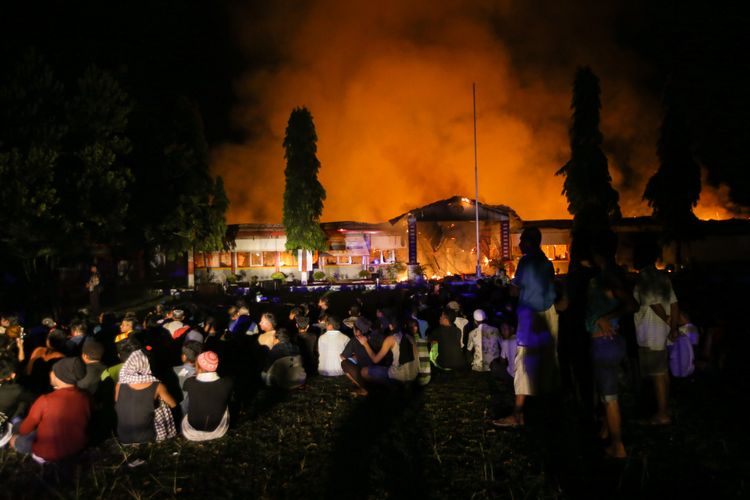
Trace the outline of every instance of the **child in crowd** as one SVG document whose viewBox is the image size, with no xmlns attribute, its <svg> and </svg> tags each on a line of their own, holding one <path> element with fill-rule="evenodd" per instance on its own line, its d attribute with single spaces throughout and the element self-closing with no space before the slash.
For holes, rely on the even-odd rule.
<svg viewBox="0 0 750 500">
<path fill-rule="evenodd" d="M 177 376 L 180 389 L 182 390 L 182 401 L 180 406 L 184 415 L 186 414 L 188 406 L 188 395 L 184 388 L 185 381 L 191 377 L 195 376 L 196 371 L 195 364 L 198 357 L 203 352 L 203 345 L 197 342 L 192 341 L 188 341 L 182 346 L 181 355 L 182 365 L 172 368 Z"/>
<path fill-rule="evenodd" d="M 517 341 L 513 325 L 508 320 L 503 320 L 500 324 L 500 339 L 501 350 L 500 359 L 496 360 L 492 368 L 493 373 L 500 378 L 505 378 L 504 373 L 507 373 L 512 380 L 515 374 L 515 361 L 517 350 Z M 496 373 L 500 370 L 502 373 Z"/>
</svg>

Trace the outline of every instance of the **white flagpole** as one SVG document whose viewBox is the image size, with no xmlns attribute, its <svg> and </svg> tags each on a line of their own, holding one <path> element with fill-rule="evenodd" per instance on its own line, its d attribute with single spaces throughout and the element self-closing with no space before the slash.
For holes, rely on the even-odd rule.
<svg viewBox="0 0 750 500">
<path fill-rule="evenodd" d="M 476 235 L 476 253 L 477 257 L 476 266 L 476 275 L 477 279 L 481 278 L 481 256 L 479 230 L 479 211 L 478 188 L 478 170 L 477 147 L 477 126 L 476 103 L 476 86 L 474 82 L 472 85 L 473 101 L 474 125 L 474 162 L 475 184 L 475 213 Z"/>
</svg>

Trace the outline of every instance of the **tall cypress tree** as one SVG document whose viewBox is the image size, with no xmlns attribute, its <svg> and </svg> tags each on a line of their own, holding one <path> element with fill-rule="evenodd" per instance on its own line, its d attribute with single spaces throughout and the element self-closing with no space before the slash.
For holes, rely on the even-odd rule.
<svg viewBox="0 0 750 500">
<path fill-rule="evenodd" d="M 286 184 L 284 195 L 283 220 L 287 237 L 286 250 L 322 250 L 326 248 L 326 237 L 319 222 L 326 193 L 317 176 L 320 166 L 317 156 L 317 138 L 312 115 L 306 107 L 296 108 L 291 112 L 283 144 L 285 151 L 286 166 L 285 170 Z"/>
<path fill-rule="evenodd" d="M 664 115 L 657 147 L 657 152 L 660 163 L 658 171 L 649 179 L 643 196 L 653 210 L 653 217 L 663 224 L 667 240 L 684 239 L 696 220 L 692 209 L 698 204 L 701 188 L 701 176 L 700 167 L 692 153 L 687 121 L 681 106 L 677 102 L 667 91 L 664 100 Z"/>
<path fill-rule="evenodd" d="M 612 188 L 607 159 L 601 148 L 602 135 L 599 129 L 601 104 L 599 80 L 588 66 L 577 69 L 573 90 L 572 106 L 573 114 L 570 134 L 571 159 L 555 174 L 565 176 L 563 191 L 568 200 L 568 210 L 574 217 L 574 227 L 581 229 L 603 229 L 609 226 L 610 222 L 620 218 L 619 194 Z"/>
</svg>

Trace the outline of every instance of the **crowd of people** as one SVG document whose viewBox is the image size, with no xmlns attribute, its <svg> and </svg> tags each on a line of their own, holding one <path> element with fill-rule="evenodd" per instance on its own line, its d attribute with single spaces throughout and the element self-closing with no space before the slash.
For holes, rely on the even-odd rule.
<svg viewBox="0 0 750 500">
<path fill-rule="evenodd" d="M 170 308 L 158 305 L 141 318 L 130 312 L 119 318 L 104 312 L 94 319 L 83 315 L 62 326 L 51 316 L 27 331 L 18 315 L 4 314 L 0 326 L 0 446 L 6 445 L 43 463 L 75 458 L 86 446 L 114 435 L 124 446 L 159 441 L 181 435 L 192 442 L 218 439 L 227 433 L 235 404 L 251 398 L 263 385 L 280 391 L 301 388 L 312 377 L 345 377 L 351 384 L 351 397 L 366 397 L 372 392 L 427 385 L 433 379 L 468 370 L 483 372 L 514 389 L 515 399 L 513 413 L 490 422 L 497 427 L 517 428 L 525 425 L 524 410 L 528 398 L 566 390 L 591 417 L 600 409 L 600 436 L 609 442 L 604 452 L 613 457 L 625 457 L 618 400 L 622 365 L 637 358 L 638 371 L 653 382 L 657 410 L 647 424 L 667 425 L 671 418 L 668 406 L 669 369 L 668 344 L 696 331 L 681 310 L 667 274 L 655 268 L 657 253 L 645 252 L 634 283 L 615 263 L 616 241 L 611 233 L 574 241 L 571 272 L 561 280 L 540 248 L 541 234 L 530 227 L 521 236 L 522 257 L 512 280 L 480 280 L 468 291 L 453 290 L 439 282 L 418 284 L 383 304 L 368 304 L 353 294 L 345 312 L 332 307 L 329 293 L 314 302 L 297 302 L 271 308 L 239 299 L 232 307 L 203 310 L 192 303 Z"/>
</svg>

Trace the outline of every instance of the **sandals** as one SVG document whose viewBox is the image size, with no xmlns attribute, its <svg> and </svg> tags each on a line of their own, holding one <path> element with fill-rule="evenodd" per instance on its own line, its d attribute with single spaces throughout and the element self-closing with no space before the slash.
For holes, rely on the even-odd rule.
<svg viewBox="0 0 750 500">
<path fill-rule="evenodd" d="M 515 415 L 511 415 L 500 419 L 490 421 L 492 425 L 499 428 L 510 429 L 516 429 L 524 427 L 524 425 Z"/>
</svg>

